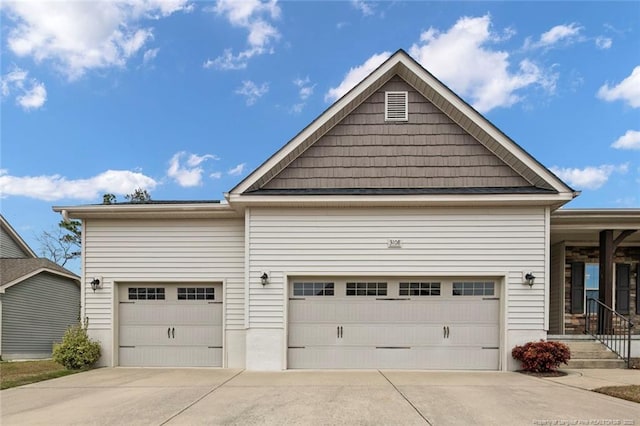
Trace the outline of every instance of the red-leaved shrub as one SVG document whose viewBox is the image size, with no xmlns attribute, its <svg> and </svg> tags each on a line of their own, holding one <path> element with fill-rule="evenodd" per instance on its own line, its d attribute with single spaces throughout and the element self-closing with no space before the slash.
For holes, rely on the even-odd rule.
<svg viewBox="0 0 640 426">
<path fill-rule="evenodd" d="M 522 367 L 524 371 L 539 372 L 548 372 L 555 371 L 561 363 L 567 363 L 570 359 L 570 350 L 568 346 L 560 342 L 546 341 L 541 341 L 537 342 L 529 342 L 522 346 L 516 346 L 512 351 L 512 357 L 522 362 Z"/>
</svg>

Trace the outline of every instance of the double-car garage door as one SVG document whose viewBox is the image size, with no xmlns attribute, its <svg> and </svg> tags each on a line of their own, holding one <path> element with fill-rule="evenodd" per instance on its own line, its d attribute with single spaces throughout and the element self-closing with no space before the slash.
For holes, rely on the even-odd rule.
<svg viewBox="0 0 640 426">
<path fill-rule="evenodd" d="M 499 293 L 496 279 L 442 279 L 419 280 L 413 279 L 292 279 L 289 285 L 288 368 L 349 368 L 495 370 L 499 368 L 499 328 L 500 308 Z"/>
<path fill-rule="evenodd" d="M 222 366 L 222 284 L 165 284 L 123 284 L 119 286 L 119 366 L 188 366 L 192 367 L 209 366 Z"/>
</svg>

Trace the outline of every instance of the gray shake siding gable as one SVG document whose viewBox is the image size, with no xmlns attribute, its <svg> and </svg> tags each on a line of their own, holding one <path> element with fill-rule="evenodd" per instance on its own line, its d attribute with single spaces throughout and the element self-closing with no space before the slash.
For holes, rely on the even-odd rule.
<svg viewBox="0 0 640 426">
<path fill-rule="evenodd" d="M 389 81 L 265 185 L 262 189 L 395 188 L 480 188 L 529 187 L 533 186 L 460 127 L 397 75 Z M 409 95 L 409 122 L 387 122 L 384 116 L 384 96 L 386 91 L 407 91 Z"/>
</svg>

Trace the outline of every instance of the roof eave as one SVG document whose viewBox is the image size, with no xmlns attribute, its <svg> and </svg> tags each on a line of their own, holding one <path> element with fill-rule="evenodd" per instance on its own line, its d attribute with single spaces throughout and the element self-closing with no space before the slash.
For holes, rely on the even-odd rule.
<svg viewBox="0 0 640 426">
<path fill-rule="evenodd" d="M 241 215 L 228 204 L 210 203 L 196 203 L 190 204 L 187 203 L 183 204 L 151 204 L 95 205 L 73 206 L 53 206 L 53 211 L 60 213 L 74 219 L 119 218 L 136 218 L 140 217 L 149 218 L 171 218 L 175 217 L 186 218 L 212 218 L 241 217 Z"/>
<path fill-rule="evenodd" d="M 301 207 L 336 206 L 402 206 L 425 207 L 448 206 L 532 206 L 548 206 L 555 209 L 572 200 L 574 195 L 567 193 L 558 193 L 554 194 L 468 194 L 388 195 L 288 195 L 284 196 L 270 195 L 253 195 L 229 194 L 229 202 L 239 208 L 259 206 L 266 207 L 288 207 L 292 206 Z"/>
</svg>

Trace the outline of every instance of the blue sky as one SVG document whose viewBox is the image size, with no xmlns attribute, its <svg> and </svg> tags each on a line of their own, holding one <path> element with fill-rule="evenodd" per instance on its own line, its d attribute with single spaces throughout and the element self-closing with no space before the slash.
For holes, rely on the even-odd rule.
<svg viewBox="0 0 640 426">
<path fill-rule="evenodd" d="M 0 199 L 2 213 L 37 253 L 40 249 L 34 237 L 55 227 L 60 218 L 50 206 L 99 203 L 103 193 L 115 193 L 120 201 L 137 187 L 146 188 L 155 200 L 222 199 L 224 194 L 398 48 L 402 48 L 546 166 L 583 194 L 567 207 L 640 207 L 640 2 L 296 2 L 151 0 L 122 2 L 3 2 L 1 8 L 1 116 Z"/>
</svg>

